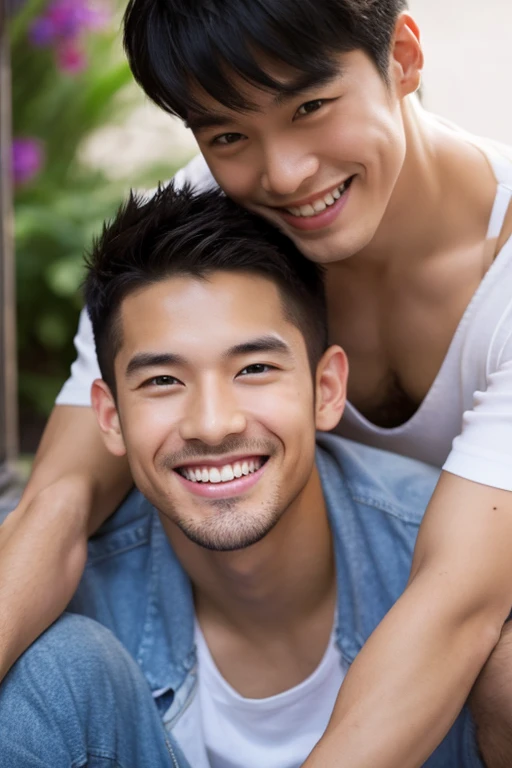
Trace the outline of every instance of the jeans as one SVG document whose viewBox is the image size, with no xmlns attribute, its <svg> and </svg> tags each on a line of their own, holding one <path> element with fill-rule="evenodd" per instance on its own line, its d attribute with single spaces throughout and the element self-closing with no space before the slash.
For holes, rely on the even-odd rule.
<svg viewBox="0 0 512 768">
<path fill-rule="evenodd" d="M 6 768 L 143 768 L 183 768 L 188 765 L 167 735 L 147 683 L 136 663 L 110 631 L 91 619 L 71 614 L 65 614 L 30 647 L 11 670 L 0 687 L 0 765 Z"/>
</svg>

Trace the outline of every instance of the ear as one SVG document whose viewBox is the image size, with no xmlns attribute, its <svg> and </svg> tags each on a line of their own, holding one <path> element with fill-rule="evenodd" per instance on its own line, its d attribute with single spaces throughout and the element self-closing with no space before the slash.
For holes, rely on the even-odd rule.
<svg viewBox="0 0 512 768">
<path fill-rule="evenodd" d="M 113 455 L 120 456 L 124 456 L 126 451 L 119 418 L 115 401 L 110 389 L 106 383 L 101 379 L 97 379 L 92 383 L 91 394 L 92 406 L 97 418 L 104 442 L 107 448 Z"/>
<path fill-rule="evenodd" d="M 398 98 L 402 98 L 418 90 L 421 83 L 421 73 L 424 63 L 424 58 L 420 40 L 420 31 L 414 19 L 407 13 L 401 13 L 396 23 L 391 52 L 391 67 L 390 71 L 391 79 L 395 86 Z"/>
<path fill-rule="evenodd" d="M 323 431 L 329 431 L 335 428 L 339 422 L 344 410 L 346 399 L 346 387 L 348 372 L 348 361 L 345 353 L 339 346 L 333 345 L 323 355 L 317 367 L 316 379 L 315 424 L 317 429 Z"/>
</svg>

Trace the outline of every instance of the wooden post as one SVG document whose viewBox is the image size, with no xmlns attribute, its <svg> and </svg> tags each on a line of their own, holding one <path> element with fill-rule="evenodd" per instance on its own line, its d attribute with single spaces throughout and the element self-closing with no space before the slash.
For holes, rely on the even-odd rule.
<svg viewBox="0 0 512 768">
<path fill-rule="evenodd" d="M 18 429 L 17 402 L 15 326 L 15 283 L 13 241 L 13 219 L 11 173 L 11 114 L 12 110 L 11 91 L 10 56 L 7 24 L 8 20 L 6 0 L 0 0 L 0 496 L 6 497 L 15 482 L 14 465 L 18 450 L 17 435 Z"/>
</svg>

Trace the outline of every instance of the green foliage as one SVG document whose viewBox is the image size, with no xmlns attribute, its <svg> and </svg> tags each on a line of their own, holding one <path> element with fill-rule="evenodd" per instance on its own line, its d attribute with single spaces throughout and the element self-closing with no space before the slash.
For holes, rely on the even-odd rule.
<svg viewBox="0 0 512 768">
<path fill-rule="evenodd" d="M 101 173 L 86 166 L 80 161 L 80 150 L 85 139 L 101 126 L 122 120 L 134 102 L 126 93 L 126 87 L 131 81 L 131 75 L 121 50 L 118 16 L 101 31 L 89 32 L 83 42 L 86 47 L 88 63 L 83 71 L 73 75 L 58 68 L 55 57 L 55 46 L 35 47 L 30 41 L 31 24 L 45 11 L 45 2 L 33 0 L 25 4 L 12 21 L 11 34 L 13 82 L 13 136 L 38 139 L 45 155 L 43 167 L 33 180 L 17 187 L 15 193 L 15 238 L 16 248 L 20 400 L 22 409 L 45 415 L 50 409 L 59 387 L 68 375 L 69 365 L 74 356 L 72 342 L 81 305 L 80 286 L 83 275 L 83 253 L 90 245 L 93 235 L 98 232 L 104 219 L 112 215 L 127 190 L 123 183 L 110 181 Z M 129 179 L 132 187 L 148 180 L 146 175 Z M 173 170 L 168 167 L 163 172 L 167 178 Z"/>
</svg>

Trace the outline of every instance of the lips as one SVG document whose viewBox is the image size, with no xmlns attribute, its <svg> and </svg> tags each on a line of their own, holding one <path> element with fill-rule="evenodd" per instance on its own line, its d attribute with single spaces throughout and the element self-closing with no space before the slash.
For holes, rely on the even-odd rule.
<svg viewBox="0 0 512 768">
<path fill-rule="evenodd" d="M 188 492 L 194 495 L 209 498 L 230 498 L 242 495 L 255 485 L 259 480 L 267 466 L 269 457 L 265 456 L 251 456 L 237 461 L 216 466 L 206 464 L 202 465 L 184 465 L 180 467 L 176 467 L 174 471 L 178 480 Z M 235 469 L 237 474 L 241 471 L 240 477 L 235 476 Z M 208 471 L 208 479 L 202 480 L 206 475 Z M 232 472 L 233 478 L 228 480 Z"/>
<path fill-rule="evenodd" d="M 333 198 L 333 203 L 325 206 L 322 211 L 315 211 L 313 207 L 317 200 L 307 206 L 273 209 L 278 211 L 280 217 L 295 230 L 306 231 L 311 231 L 320 230 L 329 227 L 337 218 L 347 203 L 349 198 L 354 176 L 348 179 L 339 187 L 340 195 L 337 199 L 330 193 Z M 291 212 L 299 210 L 299 216 Z M 325 203 L 325 195 L 324 198 L 318 198 Z M 305 213 L 300 212 L 305 209 Z M 309 209 L 313 210 L 312 214 Z"/>
<path fill-rule="evenodd" d="M 307 218 L 312 217 L 324 211 L 329 207 L 335 204 L 336 200 L 338 200 L 348 188 L 352 181 L 353 177 L 350 177 L 342 183 L 323 195 L 306 204 L 295 206 L 288 206 L 284 209 L 294 216 Z"/>
<path fill-rule="evenodd" d="M 177 472 L 186 479 L 193 483 L 210 483 L 214 484 L 230 482 L 253 473 L 257 471 L 266 461 L 266 457 L 260 456 L 249 457 L 219 466 L 212 466 L 207 464 L 200 466 L 183 466 L 176 469 Z"/>
</svg>

